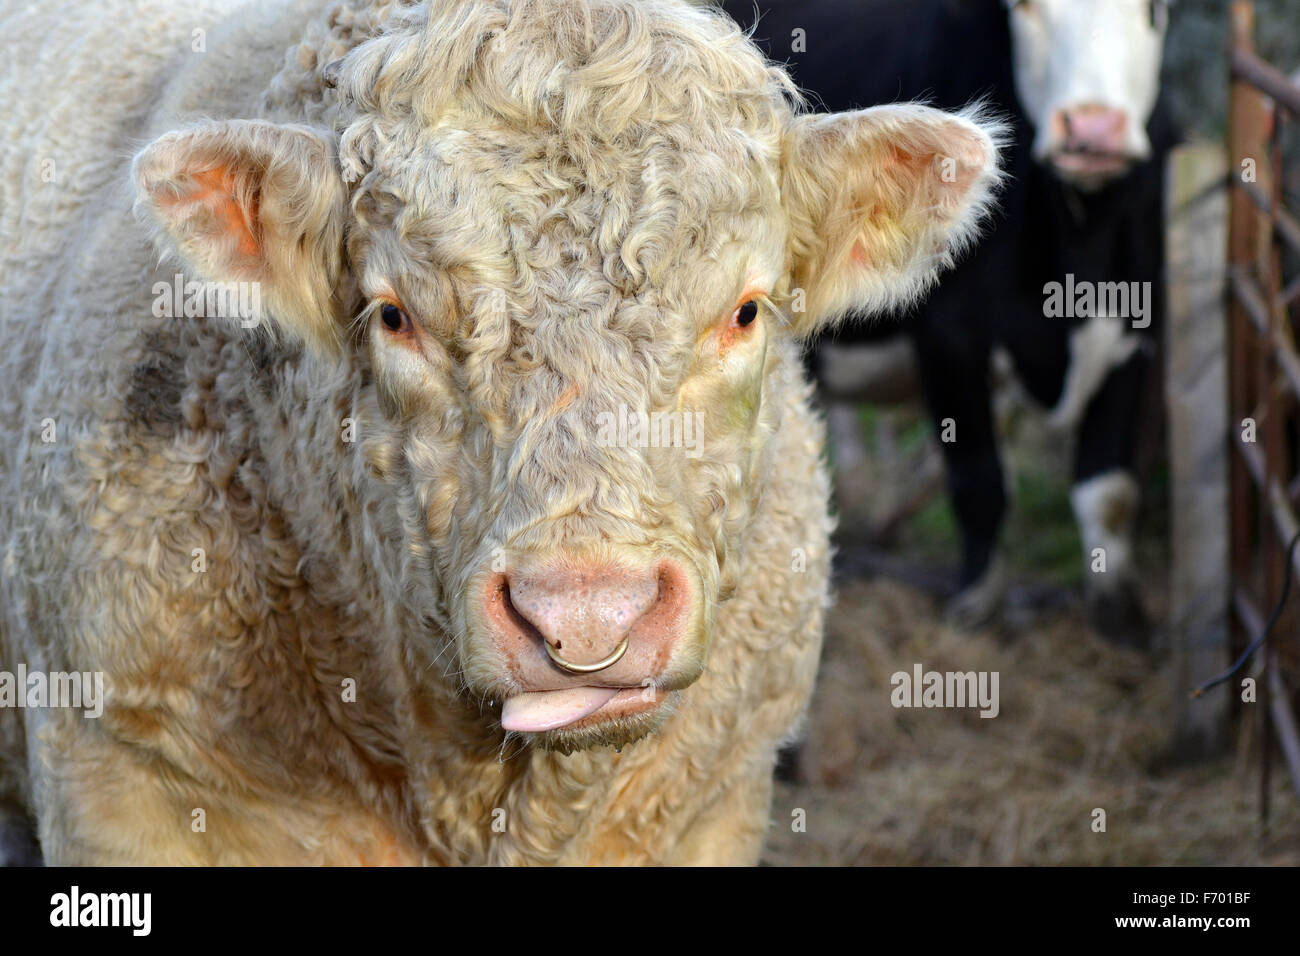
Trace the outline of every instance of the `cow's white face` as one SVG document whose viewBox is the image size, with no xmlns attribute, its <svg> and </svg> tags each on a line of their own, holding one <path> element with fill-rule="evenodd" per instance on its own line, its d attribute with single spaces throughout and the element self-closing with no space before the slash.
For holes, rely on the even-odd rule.
<svg viewBox="0 0 1300 956">
<path fill-rule="evenodd" d="M 1016 83 L 1021 104 L 1035 129 L 1034 159 L 1051 165 L 1064 178 L 1084 188 L 1099 188 L 1151 154 L 1146 128 L 1158 95 L 1163 45 L 1172 0 L 1005 0 L 1010 9 Z"/>
<path fill-rule="evenodd" d="M 337 120 L 325 130 L 257 121 L 208 122 L 162 136 L 135 163 L 138 206 L 164 243 L 206 277 L 258 280 L 270 325 L 306 341 L 322 359 L 367 370 L 376 411 L 363 425 L 373 494 L 401 516 L 382 532 L 403 583 L 389 599 L 421 601 L 455 647 L 455 673 L 468 695 L 503 701 L 501 726 L 563 750 L 636 739 L 668 714 L 664 702 L 702 674 L 718 607 L 743 581 L 739 555 L 764 487 L 767 443 L 778 427 L 795 342 L 848 309 L 912 301 L 976 230 L 997 180 L 995 126 L 909 104 L 828 116 L 792 112 L 787 78 L 721 13 L 670 0 L 447 0 L 420 7 L 347 55 L 339 68 Z M 659 430 L 636 437 L 631 417 Z"/>
</svg>

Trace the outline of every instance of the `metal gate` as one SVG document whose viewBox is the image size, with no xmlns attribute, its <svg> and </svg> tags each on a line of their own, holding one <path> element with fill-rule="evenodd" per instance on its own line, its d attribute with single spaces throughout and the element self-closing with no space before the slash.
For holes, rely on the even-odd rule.
<svg viewBox="0 0 1300 956">
<path fill-rule="evenodd" d="M 1289 124 L 1300 117 L 1300 88 L 1254 53 L 1254 4 L 1248 0 L 1234 0 L 1231 10 L 1232 37 L 1229 148 L 1230 165 L 1229 274 L 1229 388 L 1231 443 L 1231 589 L 1234 645 L 1239 653 L 1259 640 L 1256 680 L 1262 735 L 1261 812 L 1267 820 L 1271 768 L 1276 750 L 1281 752 L 1296 793 L 1300 796 L 1300 736 L 1297 732 L 1296 707 L 1300 643 L 1294 619 L 1270 623 L 1265 617 L 1280 603 L 1288 573 L 1300 567 L 1300 554 L 1287 548 L 1300 531 L 1296 512 L 1300 497 L 1297 457 L 1300 416 L 1300 360 L 1294 338 L 1300 309 L 1300 270 L 1287 265 L 1300 259 L 1300 219 L 1286 208 L 1283 185 L 1283 145 Z"/>
</svg>

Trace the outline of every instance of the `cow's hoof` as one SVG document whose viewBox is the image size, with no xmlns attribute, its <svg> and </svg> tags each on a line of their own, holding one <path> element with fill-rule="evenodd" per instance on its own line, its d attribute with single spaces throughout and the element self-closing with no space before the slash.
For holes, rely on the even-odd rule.
<svg viewBox="0 0 1300 956">
<path fill-rule="evenodd" d="M 1000 613 L 1005 593 L 1005 578 L 1001 560 L 995 558 L 987 571 L 978 581 L 962 590 L 950 601 L 946 611 L 947 624 L 958 630 L 971 631 L 986 627 L 994 621 Z"/>
<path fill-rule="evenodd" d="M 1090 590 L 1086 602 L 1086 612 L 1089 625 L 1094 631 L 1107 640 L 1119 645 L 1145 651 L 1150 648 L 1151 634 L 1151 625 L 1141 602 L 1137 588 L 1133 582 L 1126 581 L 1117 586 Z"/>
</svg>

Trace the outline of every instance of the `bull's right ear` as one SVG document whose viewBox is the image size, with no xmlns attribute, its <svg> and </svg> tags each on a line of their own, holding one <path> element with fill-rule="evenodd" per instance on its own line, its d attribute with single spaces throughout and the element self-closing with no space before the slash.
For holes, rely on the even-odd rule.
<svg viewBox="0 0 1300 956">
<path fill-rule="evenodd" d="M 320 353 L 337 353 L 345 326 L 342 306 L 335 294 L 342 268 L 346 191 L 330 141 L 312 129 L 257 121 L 237 120 L 205 123 L 166 134 L 141 151 L 133 165 L 137 216 L 156 227 L 159 246 L 176 254 L 205 281 L 256 283 L 262 314 L 256 317 L 298 337 Z"/>
<path fill-rule="evenodd" d="M 837 114 L 797 116 L 787 131 L 783 148 L 781 197 L 790 222 L 793 286 L 803 293 L 804 310 L 792 310 L 796 333 L 806 335 L 848 311 L 874 312 L 914 301 L 931 286 L 939 271 L 952 265 L 955 254 L 976 237 L 980 221 L 988 213 L 999 178 L 998 147 L 1004 128 L 974 111 L 956 115 L 912 103 Z"/>
</svg>

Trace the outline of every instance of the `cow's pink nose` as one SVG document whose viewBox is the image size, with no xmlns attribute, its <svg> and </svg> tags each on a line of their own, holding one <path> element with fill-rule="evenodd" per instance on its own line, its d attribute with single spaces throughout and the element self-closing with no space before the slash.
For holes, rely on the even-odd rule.
<svg viewBox="0 0 1300 956">
<path fill-rule="evenodd" d="M 708 637 L 701 624 L 702 607 L 700 583 L 689 562 L 666 556 L 653 561 L 584 559 L 576 556 L 559 556 L 539 561 L 526 554 L 511 560 L 512 570 L 486 574 L 476 586 L 479 604 L 471 616 L 471 639 L 479 622 L 488 644 L 470 641 L 482 651 L 489 651 L 498 669 L 494 677 L 508 681 L 509 690 L 516 695 L 587 688 L 682 688 L 698 677 L 704 665 Z"/>
<path fill-rule="evenodd" d="M 654 571 L 563 569 L 528 575 L 507 575 L 509 601 L 520 616 L 534 626 L 548 646 L 548 653 L 562 668 L 566 664 L 579 668 L 613 665 L 626 649 L 627 638 L 632 626 L 658 601 L 660 580 Z"/>
<path fill-rule="evenodd" d="M 1128 129 L 1128 114 L 1122 110 L 1097 104 L 1086 104 L 1058 111 L 1055 118 L 1058 136 L 1064 152 L 1115 155 L 1124 152 Z"/>
<path fill-rule="evenodd" d="M 650 566 L 634 567 L 563 562 L 498 576 L 496 585 L 486 588 L 489 616 L 495 623 L 499 648 L 515 663 L 517 676 L 536 675 L 537 668 L 555 668 L 571 677 L 597 673 L 634 684 L 662 669 L 681 635 L 690 593 L 689 581 L 675 562 L 664 560 Z"/>
</svg>

